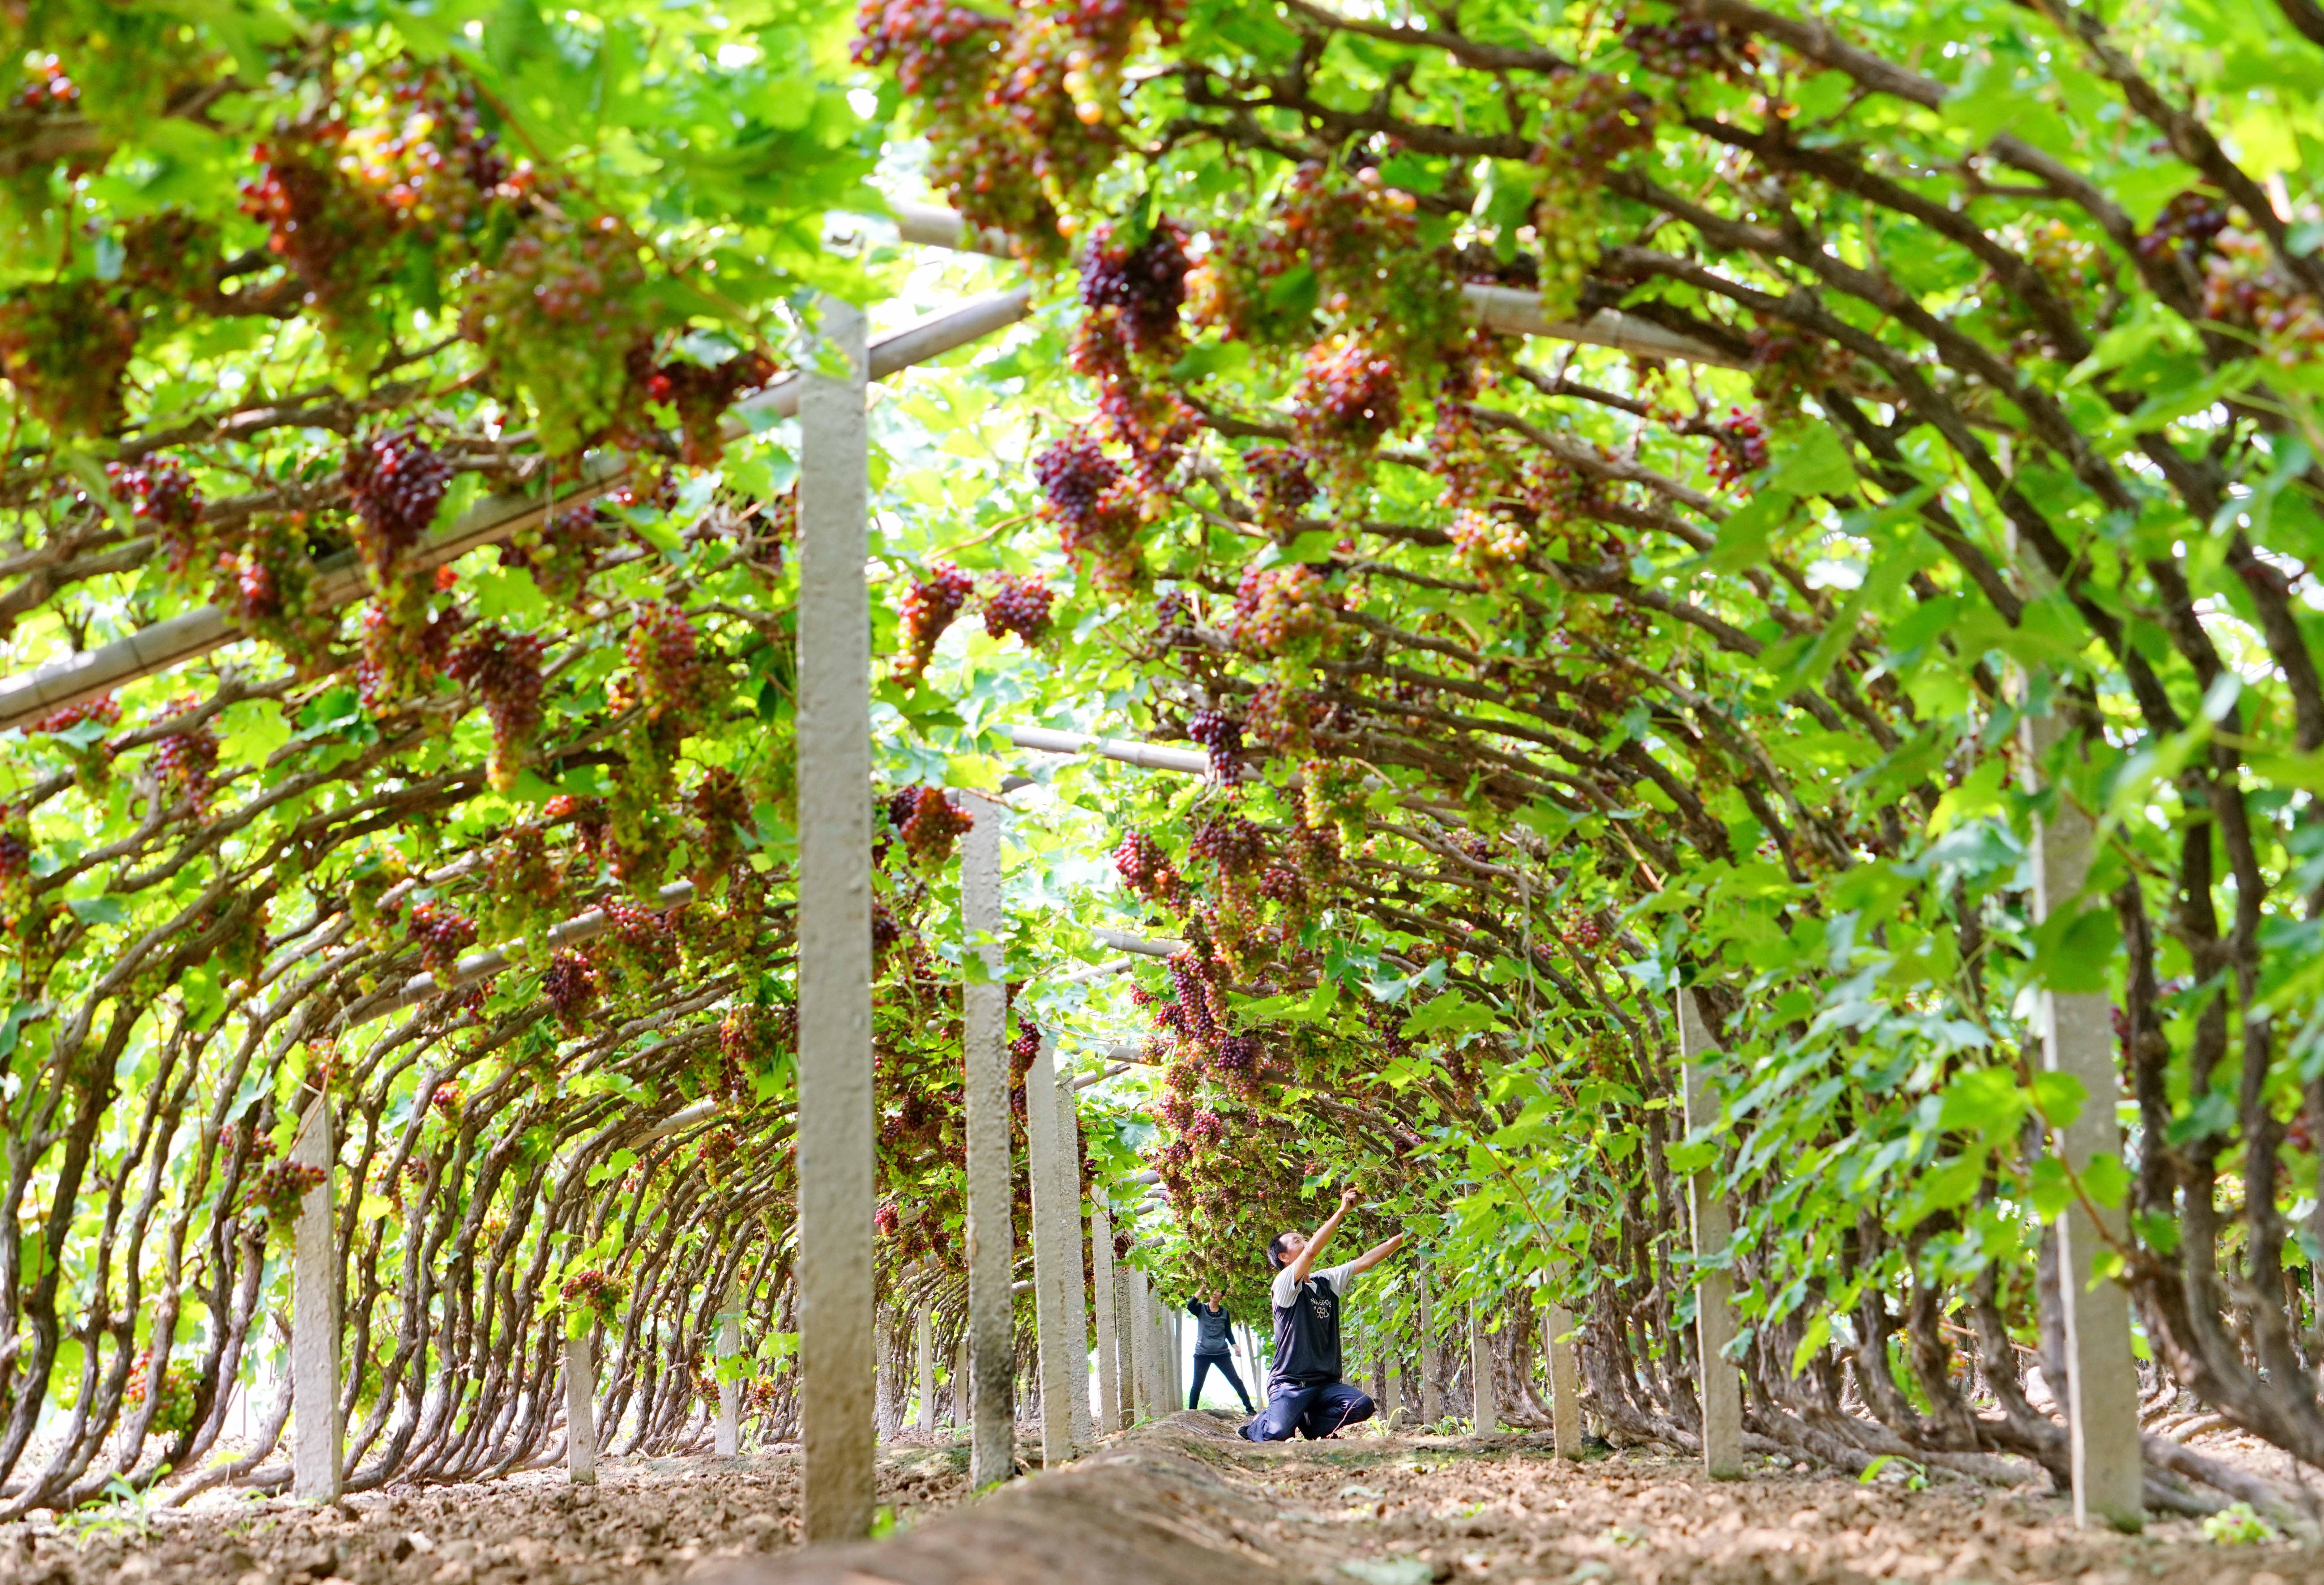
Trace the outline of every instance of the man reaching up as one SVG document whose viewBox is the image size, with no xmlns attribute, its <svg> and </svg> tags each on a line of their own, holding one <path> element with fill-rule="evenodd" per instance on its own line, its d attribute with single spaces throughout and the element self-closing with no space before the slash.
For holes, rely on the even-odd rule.
<svg viewBox="0 0 2324 1585">
<path fill-rule="evenodd" d="M 1268 1246 L 1268 1261 L 1276 1273 L 1272 1294 L 1275 1321 L 1275 1346 L 1265 1410 L 1238 1433 L 1255 1442 L 1287 1440 L 1296 1433 L 1318 1440 L 1371 1416 L 1375 1406 L 1370 1397 L 1342 1381 L 1340 1315 L 1342 1298 L 1354 1278 L 1393 1253 L 1405 1240 L 1400 1233 L 1344 1264 L 1315 1272 L 1314 1261 L 1359 1197 L 1352 1188 L 1343 1191 L 1339 1207 L 1309 1236 L 1292 1230 L 1277 1235 Z"/>
</svg>

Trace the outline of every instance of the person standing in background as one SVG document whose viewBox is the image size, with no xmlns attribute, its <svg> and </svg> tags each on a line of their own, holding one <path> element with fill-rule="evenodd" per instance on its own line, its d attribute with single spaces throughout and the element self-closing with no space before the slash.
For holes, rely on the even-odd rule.
<svg viewBox="0 0 2324 1585">
<path fill-rule="evenodd" d="M 1198 1322 L 1194 1351 L 1194 1373 L 1188 1408 L 1199 1408 L 1206 1375 L 1213 1368 L 1221 1372 L 1238 1396 L 1247 1415 L 1254 1415 L 1258 1412 L 1234 1366 L 1231 1356 L 1231 1318 L 1225 1306 L 1224 1291 L 1213 1291 L 1207 1302 L 1201 1297 L 1189 1302 L 1185 1309 Z"/>
</svg>

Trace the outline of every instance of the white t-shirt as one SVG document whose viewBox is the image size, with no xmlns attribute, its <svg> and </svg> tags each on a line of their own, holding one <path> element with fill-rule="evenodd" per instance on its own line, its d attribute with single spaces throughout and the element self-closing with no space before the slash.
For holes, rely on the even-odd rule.
<svg viewBox="0 0 2324 1585">
<path fill-rule="evenodd" d="M 1328 1279 L 1335 1295 L 1345 1297 L 1357 1273 L 1351 1261 L 1330 1267 L 1311 1270 L 1308 1280 L 1312 1281 L 1318 1277 Z M 1295 1302 L 1296 1291 L 1292 1283 L 1292 1267 L 1288 1263 L 1274 1276 L 1271 1297 L 1276 1308 L 1287 1308 Z"/>
</svg>

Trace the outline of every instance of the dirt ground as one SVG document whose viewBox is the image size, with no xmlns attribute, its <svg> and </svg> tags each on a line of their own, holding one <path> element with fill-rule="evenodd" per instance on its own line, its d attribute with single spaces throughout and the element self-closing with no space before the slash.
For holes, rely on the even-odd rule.
<svg viewBox="0 0 2324 1585">
<path fill-rule="evenodd" d="M 599 1581 L 651 1585 L 698 1577 L 748 1556 L 797 1546 L 799 1485 L 795 1453 L 779 1451 L 729 1459 L 701 1457 L 603 1461 L 596 1488 L 571 1488 L 560 1470 L 540 1470 L 493 1483 L 358 1495 L 319 1512 L 284 1498 L 254 1502 L 235 1510 L 145 1515 L 116 1506 L 65 1528 L 44 1525 L 0 1525 L 0 1583 L 14 1585 L 595 1585 Z M 897 1445 L 881 1450 L 879 1497 L 898 1525 L 911 1525 L 931 1508 L 968 1494 L 965 1450 Z"/>
<path fill-rule="evenodd" d="M 1840 1585 L 1883 1580 L 1950 1585 L 2136 1585 L 2150 1580 L 2214 1585 L 2324 1585 L 2324 1555 L 2282 1542 L 2221 1544 L 2191 1520 L 2158 1520 L 2138 1538 L 2074 1531 L 2065 1503 L 2033 1486 L 2007 1492 L 1943 1479 L 1931 1490 L 1906 1489 L 1900 1470 L 1873 1483 L 1757 1461 L 1749 1479 L 1714 1484 L 1681 1457 L 1636 1448 L 1574 1465 L 1552 1458 L 1545 1437 L 1372 1437 L 1259 1448 L 1233 1440 L 1224 1419 L 1185 1414 L 1121 1436 L 1071 1468 L 967 1505 L 964 1448 L 883 1449 L 881 1499 L 894 1516 L 890 1538 L 845 1550 L 797 1548 L 798 1475 L 791 1453 L 609 1463 L 595 1490 L 568 1488 L 554 1471 L 476 1486 L 363 1496 L 320 1513 L 274 1501 L 220 1513 L 154 1516 L 142 1533 L 126 1512 L 72 1532 L 48 1526 L 0 1528 L 0 1580 L 10 1585 L 575 1585 L 724 1581 L 733 1585 L 1248 1585 L 1254 1580 L 1354 1585 L 1419 1585 L 1452 1580 L 1526 1585 Z"/>
</svg>

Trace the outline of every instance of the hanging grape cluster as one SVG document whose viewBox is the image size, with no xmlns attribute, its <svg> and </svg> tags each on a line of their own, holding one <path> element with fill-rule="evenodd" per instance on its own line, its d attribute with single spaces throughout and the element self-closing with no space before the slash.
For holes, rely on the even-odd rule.
<svg viewBox="0 0 2324 1585">
<path fill-rule="evenodd" d="M 450 656 L 444 669 L 454 681 L 475 689 L 485 703 L 493 742 L 487 764 L 488 781 L 495 790 L 506 792 L 514 787 L 542 716 L 543 679 L 540 668 L 546 642 L 539 635 L 511 631 L 493 622 L 478 628 Z"/>
<path fill-rule="evenodd" d="M 984 595 L 983 616 L 987 633 L 995 638 L 1013 633 L 1029 647 L 1039 644 L 1049 633 L 1055 594 L 1038 576 L 1021 577 L 1004 573 L 997 576 Z"/>
<path fill-rule="evenodd" d="M 933 657 L 936 645 L 968 600 L 973 586 L 971 576 L 948 561 L 939 561 L 930 570 L 929 576 L 910 579 L 900 604 L 899 613 L 903 628 L 903 651 L 896 662 L 893 676 L 908 687 L 917 686 Z"/>
</svg>

